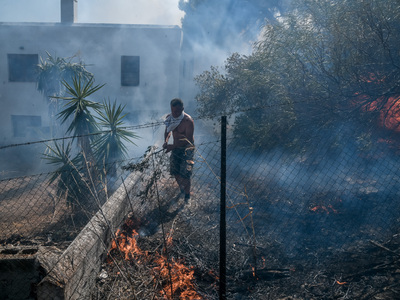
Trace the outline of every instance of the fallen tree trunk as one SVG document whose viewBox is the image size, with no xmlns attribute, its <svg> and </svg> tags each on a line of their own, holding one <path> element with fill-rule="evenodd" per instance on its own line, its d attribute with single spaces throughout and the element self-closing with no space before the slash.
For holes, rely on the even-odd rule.
<svg viewBox="0 0 400 300">
<path fill-rule="evenodd" d="M 111 240 L 111 235 L 115 232 L 131 209 L 133 204 L 129 201 L 136 201 L 135 196 L 128 194 L 138 182 L 141 176 L 140 172 L 134 172 L 129 175 L 125 181 L 106 202 L 102 207 L 91 219 L 76 238 L 61 255 L 57 250 L 45 247 L 41 247 L 38 252 L 36 258 L 44 270 L 46 275 L 37 286 L 37 299 L 84 299 L 88 298 L 102 264 L 107 253 Z"/>
</svg>

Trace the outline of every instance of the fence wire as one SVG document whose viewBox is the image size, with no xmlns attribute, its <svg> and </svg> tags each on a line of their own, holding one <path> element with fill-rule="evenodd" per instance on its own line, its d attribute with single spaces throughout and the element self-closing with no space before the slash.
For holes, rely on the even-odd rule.
<svg viewBox="0 0 400 300">
<path fill-rule="evenodd" d="M 65 178 L 77 180 L 72 173 L 48 183 L 54 172 L 0 180 L 0 254 L 1 262 L 0 299 L 218 299 L 220 163 L 221 140 L 214 125 L 219 119 L 196 122 L 196 146 L 190 199 L 186 201 L 169 170 L 169 154 L 153 145 L 141 156 L 106 165 L 102 178 L 85 178 L 82 190 L 67 189 L 68 193 L 58 193 Z M 395 138 L 389 139 L 371 128 L 365 128 L 355 139 L 354 124 L 342 122 L 328 128 L 322 127 L 309 131 L 311 121 L 298 131 L 294 144 L 275 144 L 270 147 L 256 147 L 247 143 L 245 134 L 238 138 L 233 117 L 231 116 L 227 144 L 227 294 L 229 299 L 276 299 L 277 295 L 319 297 L 315 288 L 304 288 L 306 284 L 318 286 L 317 277 L 343 279 L 343 274 L 325 271 L 337 263 L 338 257 L 372 242 L 378 245 L 397 236 L 399 215 L 399 162 Z M 332 297 L 343 297 L 350 292 L 336 285 L 330 292 Z M 297 274 L 303 275 L 303 288 L 299 287 Z M 85 171 L 79 170 L 78 175 L 85 177 Z M 271 130 L 282 130 L 277 126 Z"/>
</svg>

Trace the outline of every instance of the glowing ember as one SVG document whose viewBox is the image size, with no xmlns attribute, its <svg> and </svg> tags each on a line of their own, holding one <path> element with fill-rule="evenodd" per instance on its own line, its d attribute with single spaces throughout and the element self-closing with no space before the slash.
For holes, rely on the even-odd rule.
<svg viewBox="0 0 400 300">
<path fill-rule="evenodd" d="M 265 268 L 266 266 L 266 260 L 264 256 L 262 256 L 262 268 Z"/>
<path fill-rule="evenodd" d="M 338 211 L 331 205 L 326 205 L 328 206 L 322 205 L 318 205 L 309 209 L 314 212 L 320 213 L 324 212 L 328 214 L 332 212 L 334 213 L 338 213 Z"/>
<path fill-rule="evenodd" d="M 172 245 L 173 240 L 172 237 L 173 230 L 171 228 L 171 230 L 166 239 L 166 244 L 169 249 Z"/>
<path fill-rule="evenodd" d="M 251 266 L 252 270 L 253 277 L 256 277 L 256 272 L 255 267 Z"/>
</svg>

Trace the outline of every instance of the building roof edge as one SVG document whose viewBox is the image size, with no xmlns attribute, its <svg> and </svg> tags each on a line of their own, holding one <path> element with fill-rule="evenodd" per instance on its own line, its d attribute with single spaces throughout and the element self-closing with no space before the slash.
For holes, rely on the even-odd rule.
<svg viewBox="0 0 400 300">
<path fill-rule="evenodd" d="M 168 29 L 181 29 L 180 25 L 166 25 L 144 24 L 128 24 L 106 23 L 71 23 L 49 22 L 0 22 L 0 26 L 46 26 L 50 27 L 54 26 L 69 27 L 108 27 L 113 28 L 111 27 L 128 28 L 141 28 Z"/>
</svg>

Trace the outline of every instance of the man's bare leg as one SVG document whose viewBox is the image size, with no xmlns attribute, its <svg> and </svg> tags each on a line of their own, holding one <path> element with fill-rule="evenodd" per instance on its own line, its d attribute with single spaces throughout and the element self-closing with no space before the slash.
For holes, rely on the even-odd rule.
<svg viewBox="0 0 400 300">
<path fill-rule="evenodd" d="M 181 178 L 182 180 L 183 188 L 184 186 L 185 195 L 190 195 L 191 184 L 190 179 L 186 178 Z"/>
<path fill-rule="evenodd" d="M 185 199 L 189 199 L 190 197 L 191 182 L 190 179 L 181 177 L 182 176 L 176 175 L 175 174 L 175 178 L 180 188 L 181 192 L 183 191 L 185 194 Z"/>
<path fill-rule="evenodd" d="M 181 176 L 177 175 L 175 175 L 176 182 L 178 183 L 179 187 L 181 192 L 183 192 L 185 189 L 183 181 L 183 178 Z"/>
</svg>

